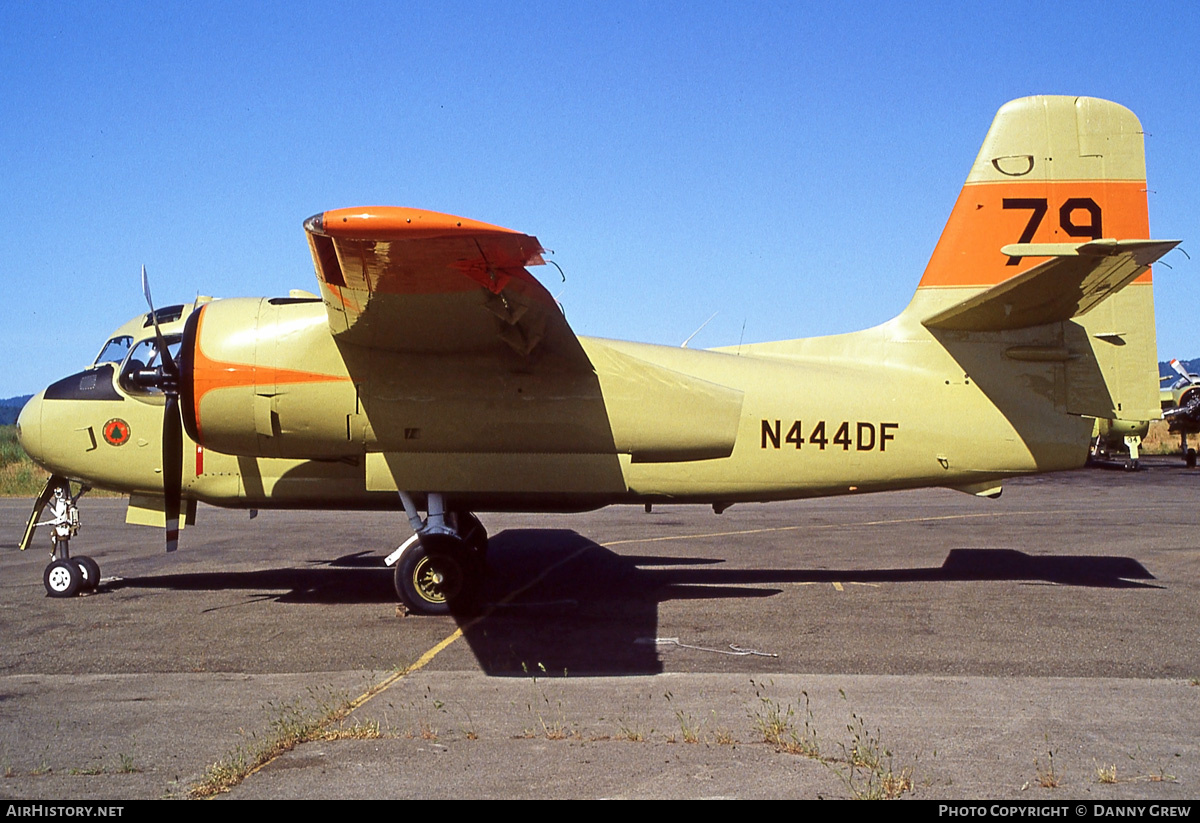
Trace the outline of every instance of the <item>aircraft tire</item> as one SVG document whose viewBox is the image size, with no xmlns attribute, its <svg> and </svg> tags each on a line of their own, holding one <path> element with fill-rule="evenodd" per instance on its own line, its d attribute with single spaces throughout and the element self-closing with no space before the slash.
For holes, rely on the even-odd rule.
<svg viewBox="0 0 1200 823">
<path fill-rule="evenodd" d="M 79 592 L 83 579 L 82 573 L 77 565 L 70 560 L 55 560 L 46 567 L 44 574 L 44 585 L 48 596 L 56 598 L 66 598 L 75 596 Z"/>
<path fill-rule="evenodd" d="M 82 577 L 80 591 L 94 591 L 98 586 L 100 578 L 100 570 L 98 564 L 91 557 L 85 556 L 77 556 L 70 559 L 80 570 Z"/>
<path fill-rule="evenodd" d="M 481 563 L 486 559 L 488 544 L 488 535 L 478 517 L 469 512 L 458 512 L 457 517 L 457 533 L 466 545 L 475 551 Z"/>
<path fill-rule="evenodd" d="M 394 570 L 394 585 L 398 597 L 411 613 L 426 615 L 444 615 L 460 613 L 471 605 L 478 585 L 479 572 L 477 560 L 461 540 L 449 535 L 434 535 L 422 539 L 404 553 Z"/>
</svg>

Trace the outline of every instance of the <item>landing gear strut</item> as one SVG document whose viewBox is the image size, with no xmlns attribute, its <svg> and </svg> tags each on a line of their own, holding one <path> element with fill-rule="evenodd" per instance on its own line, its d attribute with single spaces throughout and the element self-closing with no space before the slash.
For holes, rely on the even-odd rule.
<svg viewBox="0 0 1200 823">
<path fill-rule="evenodd" d="M 1128 450 L 1129 455 L 1126 459 L 1124 466 L 1126 471 L 1136 471 L 1140 468 L 1139 456 L 1141 441 L 1141 437 L 1137 435 L 1125 435 L 1123 439 Z"/>
<path fill-rule="evenodd" d="M 69 541 L 78 531 L 80 524 L 77 501 L 90 487 L 84 484 L 76 495 L 71 496 L 69 479 L 55 475 L 50 478 L 35 502 L 20 548 L 24 550 L 29 546 L 35 527 L 50 526 L 53 545 L 50 564 L 45 569 L 43 579 L 47 595 L 56 598 L 70 597 L 96 589 L 100 579 L 100 568 L 92 558 L 85 556 L 70 557 Z M 38 522 L 38 518 L 48 505 L 53 516 L 51 520 Z"/>
<path fill-rule="evenodd" d="M 410 521 L 416 533 L 385 561 L 394 567 L 394 585 L 398 597 L 411 613 L 427 615 L 444 615 L 469 609 L 474 603 L 485 567 L 487 534 L 477 517 L 467 511 L 446 511 L 443 495 L 430 493 L 427 500 L 427 518 L 421 518 L 411 495 L 401 491 L 401 498 Z"/>
</svg>

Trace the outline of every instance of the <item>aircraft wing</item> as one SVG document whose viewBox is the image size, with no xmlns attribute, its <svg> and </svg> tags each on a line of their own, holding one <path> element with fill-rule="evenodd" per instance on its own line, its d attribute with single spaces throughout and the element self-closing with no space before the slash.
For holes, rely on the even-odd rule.
<svg viewBox="0 0 1200 823">
<path fill-rule="evenodd" d="M 304 222 L 332 333 L 342 342 L 384 350 L 441 354 L 502 350 L 527 360 L 553 353 L 583 367 L 588 361 L 553 297 L 524 267 L 543 264 L 542 248 L 536 237 L 477 221 L 429 211 L 391 207 L 370 207 L 325 211 Z"/>
<path fill-rule="evenodd" d="M 1177 245 L 1179 241 L 1129 240 L 1096 240 L 1081 244 L 1016 244 L 1004 246 L 1001 252 L 1014 256 L 1047 256 L 1051 259 L 942 311 L 923 321 L 928 328 L 974 331 L 996 331 L 1016 329 L 1063 321 L 1084 314 L 1140 276 L 1154 262 Z"/>
</svg>

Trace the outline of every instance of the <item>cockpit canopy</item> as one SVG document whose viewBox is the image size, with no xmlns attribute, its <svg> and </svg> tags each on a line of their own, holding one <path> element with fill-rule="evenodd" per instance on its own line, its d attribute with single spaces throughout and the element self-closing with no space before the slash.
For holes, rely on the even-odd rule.
<svg viewBox="0 0 1200 823">
<path fill-rule="evenodd" d="M 147 385 L 145 380 L 139 381 L 137 375 L 142 372 L 153 371 L 162 366 L 157 337 L 153 337 L 139 341 L 129 353 L 122 366 L 118 380 L 123 389 L 132 394 L 161 394 L 161 389 Z M 163 336 L 173 361 L 177 358 L 181 345 L 181 336 L 177 334 Z"/>
<path fill-rule="evenodd" d="M 147 385 L 148 381 L 135 379 L 138 373 L 156 370 L 162 365 L 155 328 L 156 320 L 173 359 L 178 357 L 184 322 L 193 311 L 211 298 L 201 297 L 193 304 L 177 304 L 157 309 L 152 317 L 150 313 L 139 315 L 116 329 L 103 346 L 91 366 L 92 370 L 107 364 L 114 366 L 118 375 L 117 382 L 123 391 L 129 394 L 144 396 L 161 395 L 161 389 Z"/>
</svg>

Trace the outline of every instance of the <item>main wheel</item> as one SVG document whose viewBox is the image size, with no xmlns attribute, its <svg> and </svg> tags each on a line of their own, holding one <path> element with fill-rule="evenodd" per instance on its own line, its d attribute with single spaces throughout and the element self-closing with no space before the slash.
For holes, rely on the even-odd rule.
<svg viewBox="0 0 1200 823">
<path fill-rule="evenodd" d="M 478 582 L 478 568 L 471 553 L 458 539 L 448 535 L 434 535 L 423 539 L 408 549 L 395 566 L 394 579 L 395 590 L 400 599 L 411 612 L 426 615 L 444 615 L 463 609 L 471 604 Z"/>
<path fill-rule="evenodd" d="M 87 556 L 76 556 L 70 559 L 80 570 L 82 576 L 81 591 L 93 591 L 98 587 L 100 579 L 100 570 L 98 565 L 95 560 Z"/>
<path fill-rule="evenodd" d="M 70 560 L 55 560 L 46 567 L 44 574 L 44 584 L 48 596 L 58 598 L 65 598 L 75 596 L 79 591 L 83 581 L 83 577 L 78 566 Z"/>
<path fill-rule="evenodd" d="M 457 533 L 466 545 L 476 552 L 481 562 L 486 559 L 488 544 L 488 535 L 480 520 L 471 512 L 458 512 L 456 516 L 457 520 Z"/>
</svg>

